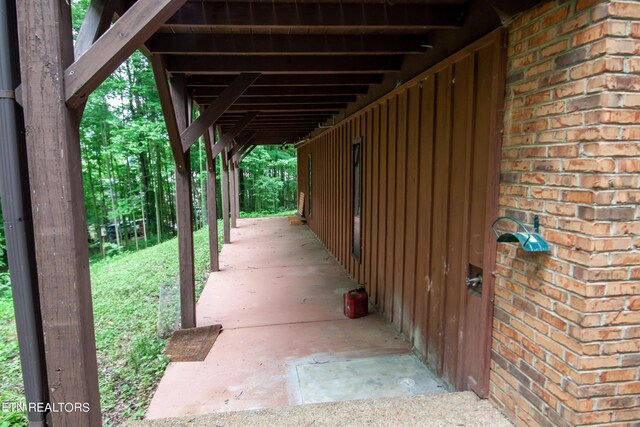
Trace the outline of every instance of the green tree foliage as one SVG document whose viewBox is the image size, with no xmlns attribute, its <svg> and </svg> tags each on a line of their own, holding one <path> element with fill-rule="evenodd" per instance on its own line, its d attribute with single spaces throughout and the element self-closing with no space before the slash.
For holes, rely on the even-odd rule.
<svg viewBox="0 0 640 427">
<path fill-rule="evenodd" d="M 101 389 L 105 413 L 118 420 L 131 416 L 137 417 L 148 400 L 150 391 L 161 374 L 164 362 L 159 353 L 164 343 L 150 332 L 155 321 L 152 315 L 157 294 L 157 287 L 177 275 L 177 257 L 174 240 L 151 251 L 96 264 L 100 259 L 125 251 L 141 249 L 172 237 L 176 232 L 174 163 L 150 64 L 145 56 L 137 51 L 123 64 L 89 97 L 80 127 L 80 137 L 87 223 L 90 242 L 98 350 L 101 366 Z M 245 216 L 265 215 L 294 210 L 296 206 L 296 155 L 294 149 L 275 146 L 259 146 L 239 166 L 240 210 Z M 0 221 L 0 363 L 4 368 L 0 369 L 4 382 L 0 388 L 0 400 L 20 401 L 21 387 L 20 370 L 7 263 L 4 223 Z M 191 149 L 195 229 L 206 227 L 206 160 L 204 146 L 201 139 Z M 139 279 L 148 265 L 169 265 L 167 260 L 159 261 L 152 256 L 170 248 L 172 266 L 161 279 L 151 274 L 143 287 L 140 282 L 132 285 L 138 294 L 133 294 L 129 283 L 120 279 L 102 280 L 122 269 L 126 277 Z M 78 34 L 89 0 L 72 0 L 72 13 L 74 36 Z M 206 235 L 204 231 L 195 234 L 201 247 L 196 246 L 197 259 L 206 262 Z M 113 300 L 114 291 L 136 296 L 137 308 L 129 300 Z M 0 426 L 13 425 L 13 419 L 0 416 Z M 19 425 L 24 419 L 24 413 L 8 414 L 16 419 Z M 218 218 L 221 218 L 221 191 L 218 191 Z M 131 262 L 132 268 L 126 270 L 117 262 Z M 125 391 L 121 384 L 138 384 Z M 120 361 L 125 354 L 134 355 L 126 362 Z M 218 167 L 217 185 L 220 190 L 220 167 Z M 113 301 L 122 311 L 114 310 Z"/>
<path fill-rule="evenodd" d="M 240 166 L 240 195 L 241 211 L 252 213 L 258 213 L 267 215 L 285 211 L 295 210 L 297 201 L 296 189 L 297 185 L 297 162 L 294 148 L 285 148 L 270 146 L 257 146 Z"/>
</svg>

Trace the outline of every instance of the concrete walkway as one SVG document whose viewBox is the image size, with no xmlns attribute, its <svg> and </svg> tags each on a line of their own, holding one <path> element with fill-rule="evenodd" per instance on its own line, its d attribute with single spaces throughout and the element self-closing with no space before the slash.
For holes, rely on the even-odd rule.
<svg viewBox="0 0 640 427">
<path fill-rule="evenodd" d="M 293 427 L 307 426 L 320 427 L 348 426 L 353 427 L 373 427 L 400 426 L 415 427 L 419 426 L 456 427 L 465 426 L 510 427 L 514 426 L 486 400 L 480 400 L 473 392 L 463 392 L 426 396 L 419 396 L 340 402 L 274 408 L 247 411 L 218 413 L 205 415 L 159 420 L 132 421 L 131 426 L 144 427 L 176 427 L 180 426 L 199 427 L 217 426 L 222 427 L 262 427 L 266 426 Z"/>
<path fill-rule="evenodd" d="M 197 305 L 197 325 L 202 326 L 221 323 L 224 329 L 204 362 L 182 362 L 169 364 L 146 414 L 147 420 L 222 412 L 251 410 L 323 402 L 436 394 L 445 392 L 443 386 L 412 354 L 408 343 L 378 314 L 355 320 L 345 318 L 342 312 L 342 293 L 358 286 L 331 257 L 306 226 L 290 226 L 286 218 L 239 219 L 237 229 L 232 230 L 232 243 L 224 246 L 221 256 L 221 271 L 211 275 Z"/>
</svg>

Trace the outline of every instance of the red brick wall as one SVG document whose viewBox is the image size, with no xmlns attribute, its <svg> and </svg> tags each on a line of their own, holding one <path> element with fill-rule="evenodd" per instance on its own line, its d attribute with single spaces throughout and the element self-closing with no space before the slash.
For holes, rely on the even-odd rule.
<svg viewBox="0 0 640 427">
<path fill-rule="evenodd" d="M 636 1 L 549 1 L 519 17 L 509 27 L 508 69 L 500 194 L 500 212 L 532 224 L 534 215 L 539 214 L 543 235 L 552 247 L 550 254 L 528 254 L 510 244 L 499 244 L 498 252 L 491 387 L 492 398 L 518 425 L 624 425 L 640 420 L 640 58 L 640 2 Z"/>
</svg>

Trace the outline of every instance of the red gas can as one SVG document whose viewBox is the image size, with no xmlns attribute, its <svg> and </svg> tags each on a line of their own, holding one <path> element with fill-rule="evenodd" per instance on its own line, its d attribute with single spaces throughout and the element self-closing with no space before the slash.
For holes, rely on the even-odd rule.
<svg viewBox="0 0 640 427">
<path fill-rule="evenodd" d="M 344 312 L 345 316 L 353 319 L 369 315 L 368 314 L 368 294 L 364 288 L 348 290 L 344 295 Z"/>
</svg>

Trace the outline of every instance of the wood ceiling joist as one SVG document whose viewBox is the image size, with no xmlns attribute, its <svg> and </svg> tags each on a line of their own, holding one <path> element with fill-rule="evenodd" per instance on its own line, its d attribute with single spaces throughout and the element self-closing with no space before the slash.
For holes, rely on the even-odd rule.
<svg viewBox="0 0 640 427">
<path fill-rule="evenodd" d="M 356 95 L 309 95 L 307 96 L 274 96 L 270 97 L 262 96 L 243 96 L 238 98 L 234 103 L 239 105 L 250 104 L 322 104 L 345 103 L 356 101 Z M 210 104 L 219 98 L 205 97 L 196 97 L 197 101 L 202 104 Z"/>
<path fill-rule="evenodd" d="M 359 85 L 381 84 L 383 80 L 383 74 L 355 74 L 336 74 L 332 75 L 320 74 L 282 74 L 262 75 L 253 83 L 252 87 L 269 86 L 309 86 L 313 85 L 324 86 Z M 188 77 L 188 85 L 191 87 L 207 87 L 211 86 L 215 87 L 220 86 L 227 87 L 233 80 L 236 75 L 221 75 L 196 75 Z"/>
<path fill-rule="evenodd" d="M 318 120 L 298 121 L 292 121 L 284 120 L 284 121 L 273 119 L 272 121 L 266 122 L 261 122 L 250 125 L 255 128 L 260 127 L 270 127 L 295 126 L 293 127 L 302 126 L 310 126 L 314 128 L 318 126 L 322 121 Z M 236 121 L 218 121 L 216 124 L 224 126 L 228 126 L 233 125 Z"/>
<path fill-rule="evenodd" d="M 316 117 L 308 119 L 301 120 L 295 119 L 282 119 L 272 118 L 268 120 L 260 121 L 256 120 L 250 125 L 255 126 L 282 125 L 284 124 L 291 125 L 299 125 L 318 124 Z M 218 124 L 227 124 L 235 122 L 227 119 L 227 121 L 219 121 Z"/>
<path fill-rule="evenodd" d="M 293 112 L 303 110 L 319 112 L 332 112 L 337 114 L 340 110 L 346 107 L 347 103 L 340 103 L 338 104 L 321 104 L 317 105 L 305 104 L 277 104 L 273 105 L 269 104 L 249 104 L 245 105 L 235 104 L 229 107 L 228 111 L 268 111 Z"/>
<path fill-rule="evenodd" d="M 320 74 L 327 73 L 371 73 L 376 74 L 394 72 L 400 69 L 402 61 L 402 55 L 385 56 L 371 55 L 362 55 L 350 57 L 340 56 L 324 56 L 320 58 L 314 55 L 265 57 L 265 56 L 246 55 L 226 56 L 222 59 L 210 56 L 185 55 L 183 56 L 167 56 L 167 70 L 173 73 L 207 74 L 226 73 L 312 73 Z"/>
<path fill-rule="evenodd" d="M 241 54 L 264 55 L 299 55 L 320 54 L 343 55 L 376 54 L 417 54 L 425 52 L 426 37 L 422 35 L 382 35 L 378 34 L 356 35 L 293 35 L 271 34 L 260 35 L 255 34 L 177 34 L 158 33 L 151 38 L 150 43 L 151 52 L 169 54 L 236 55 Z"/>
<path fill-rule="evenodd" d="M 297 96 L 320 95 L 351 95 L 366 94 L 368 87 L 364 85 L 360 85 L 348 86 L 292 86 L 270 87 L 263 86 L 261 87 L 251 87 L 243 94 L 246 96 L 256 96 L 260 97 L 277 96 Z M 225 89 L 221 86 L 217 87 L 192 87 L 190 90 L 194 98 L 211 97 L 216 97 Z"/>
<path fill-rule="evenodd" d="M 395 4 L 379 3 L 296 3 L 268 2 L 211 2 L 189 1 L 167 21 L 166 26 L 175 29 L 179 27 L 206 27 L 212 31 L 243 27 L 249 27 L 253 29 L 276 27 L 297 28 L 340 28 L 368 30 L 382 29 L 387 30 L 405 30 L 409 29 L 422 30 L 441 28 L 455 28 L 461 26 L 464 15 L 464 8 L 460 5 L 400 3 Z"/>
<path fill-rule="evenodd" d="M 266 124 L 251 126 L 247 129 L 256 130 L 301 130 L 308 129 L 312 130 L 316 128 L 318 124 L 312 124 L 308 123 L 302 124 L 285 124 L 274 123 L 270 124 Z"/>
</svg>

